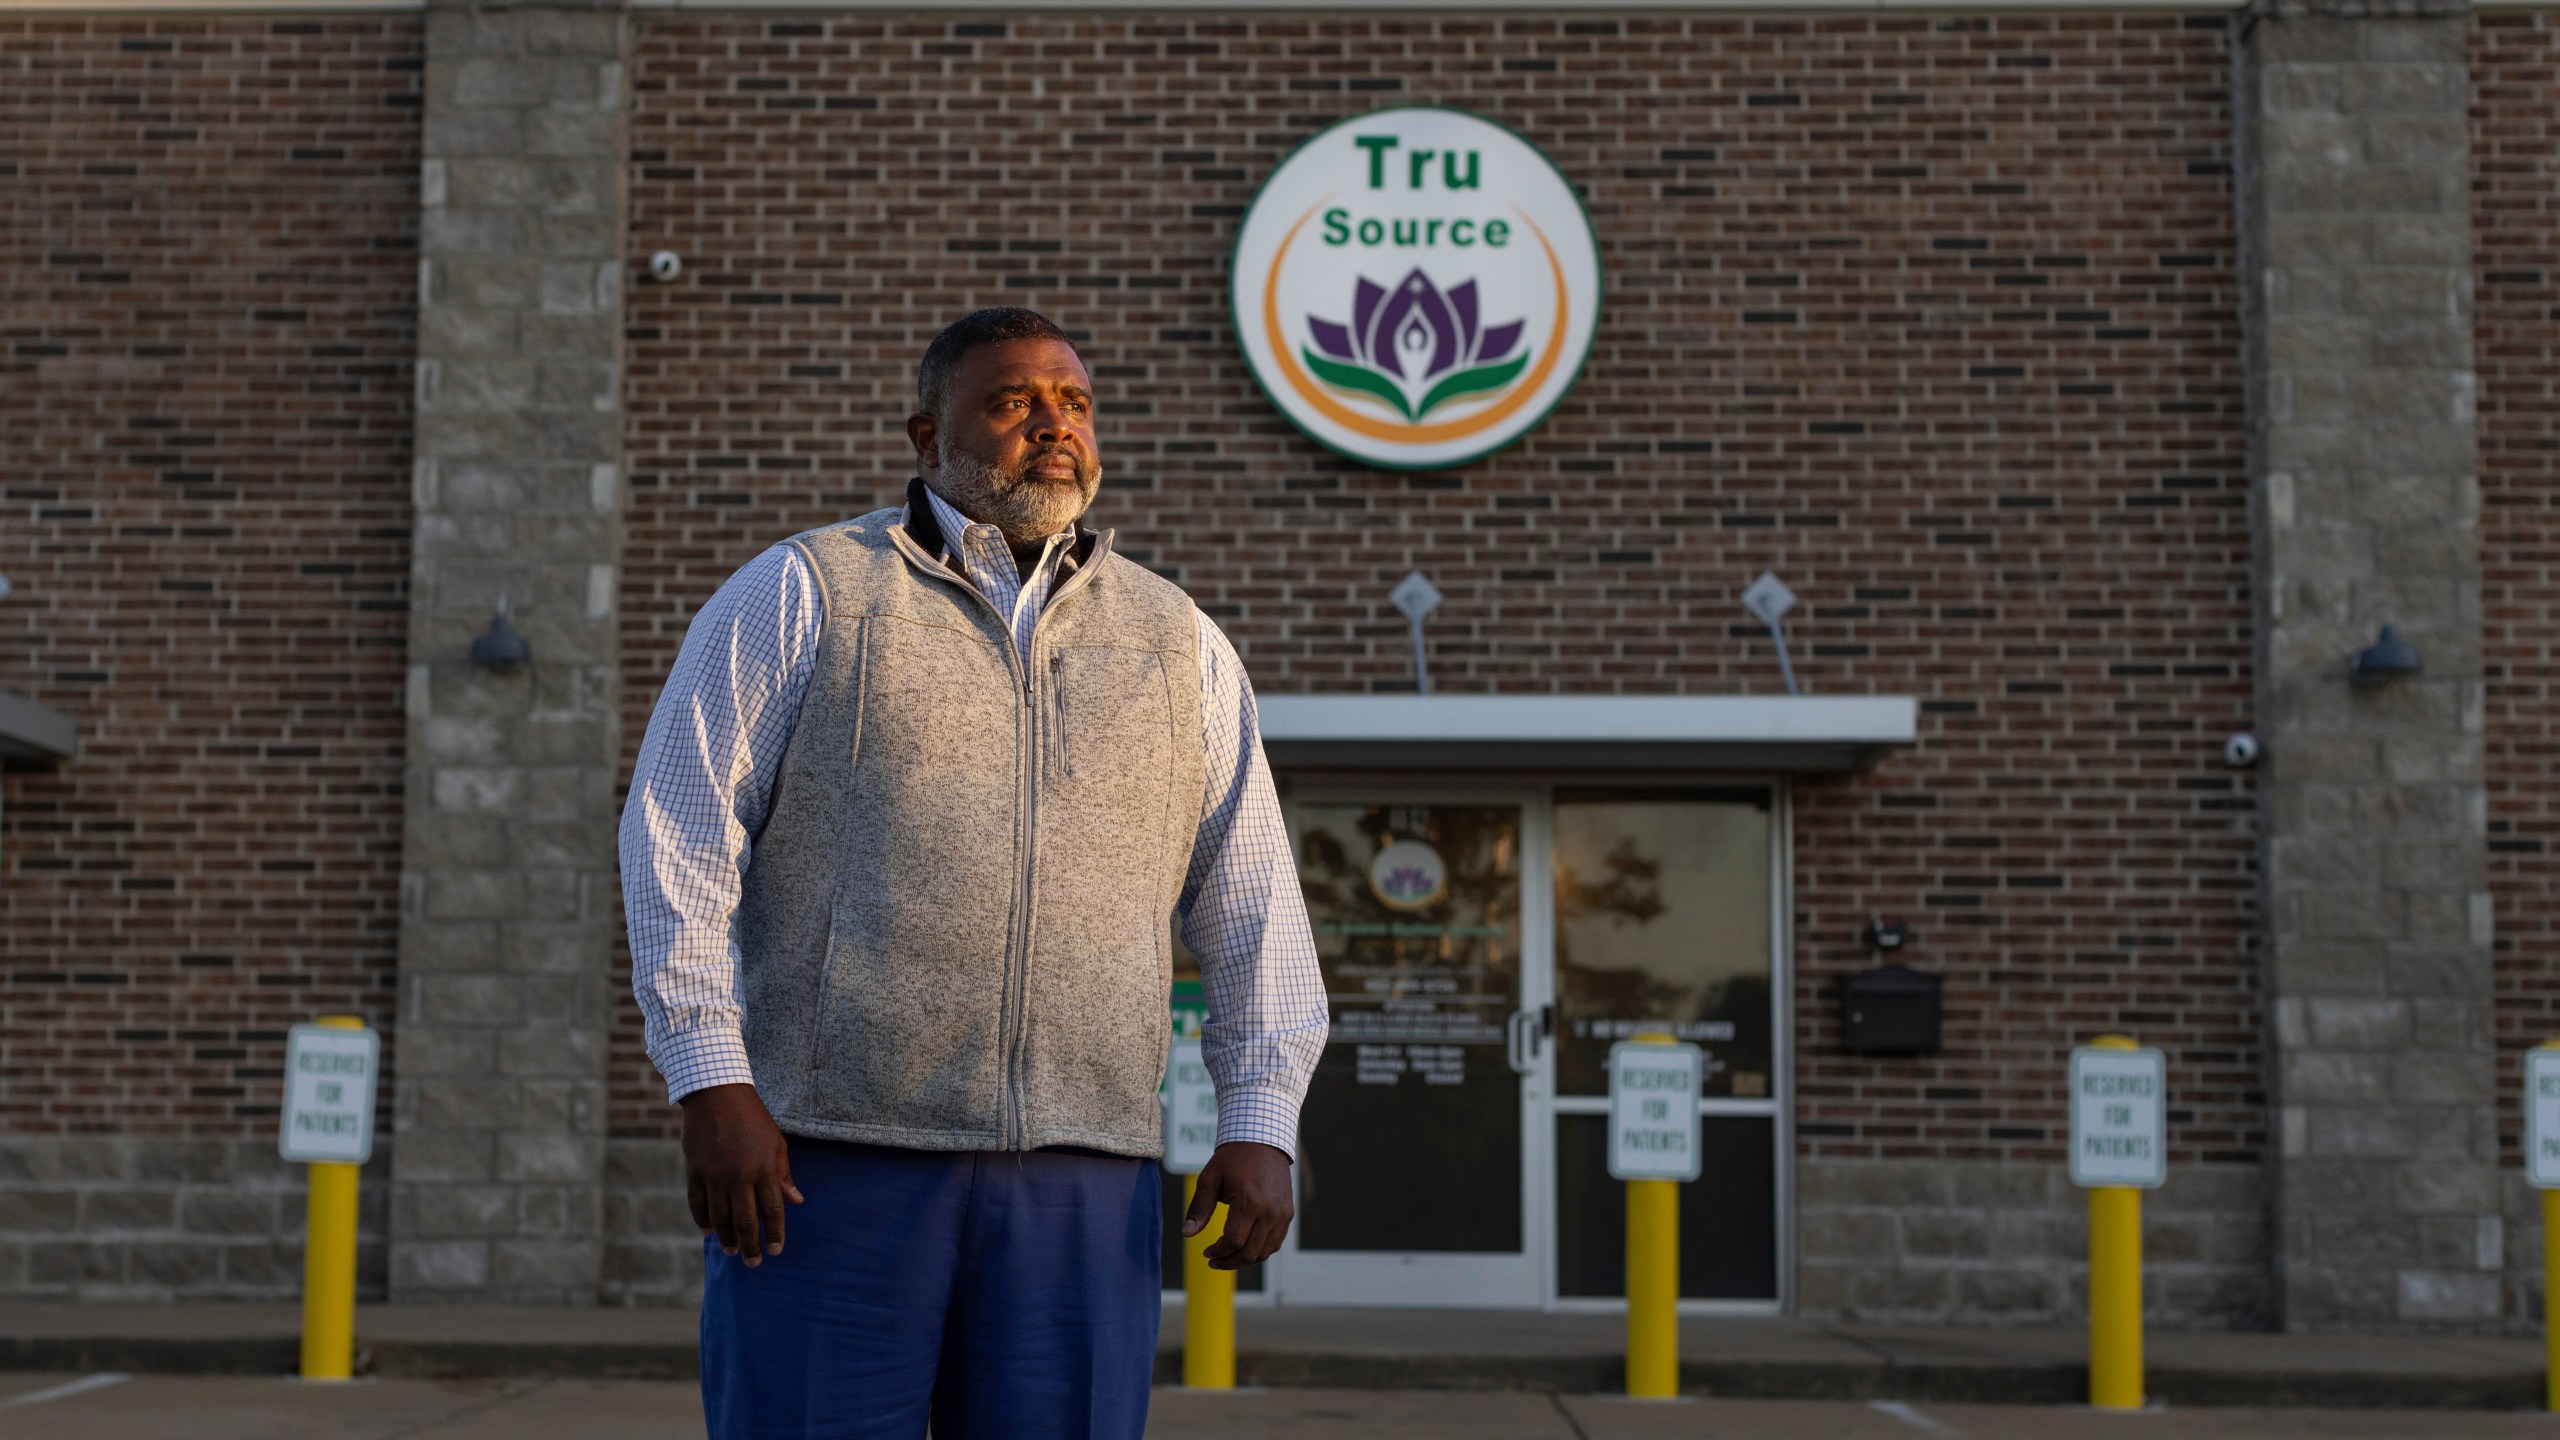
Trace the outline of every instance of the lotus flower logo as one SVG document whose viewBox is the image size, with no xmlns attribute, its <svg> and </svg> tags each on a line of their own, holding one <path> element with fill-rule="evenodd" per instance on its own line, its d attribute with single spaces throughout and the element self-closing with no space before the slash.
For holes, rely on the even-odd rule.
<svg viewBox="0 0 2560 1440">
<path fill-rule="evenodd" d="M 1417 421 L 1452 400 L 1505 387 L 1521 374 L 1529 359 L 1521 344 L 1524 321 L 1481 327 L 1476 280 L 1471 278 L 1444 292 L 1418 267 L 1389 289 L 1363 276 L 1356 280 L 1350 325 L 1307 316 L 1314 344 L 1301 352 L 1311 371 L 1328 385 L 1382 399 L 1408 421 Z"/>
</svg>

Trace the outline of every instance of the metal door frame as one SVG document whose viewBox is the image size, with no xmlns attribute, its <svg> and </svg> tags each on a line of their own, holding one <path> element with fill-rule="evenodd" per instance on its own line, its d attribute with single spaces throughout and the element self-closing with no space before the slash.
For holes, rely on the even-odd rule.
<svg viewBox="0 0 2560 1440">
<path fill-rule="evenodd" d="M 1299 1227 L 1293 1224 L 1280 1249 L 1266 1263 L 1264 1292 L 1272 1305 L 1357 1305 L 1537 1309 L 1552 1296 L 1553 1122 L 1544 1104 L 1553 1091 L 1553 1045 L 1541 1043 L 1529 1070 L 1519 1076 L 1522 1244 L 1517 1260 L 1503 1252 L 1299 1252 Z M 1553 923 L 1548 789 L 1515 777 L 1401 783 L 1383 776 L 1299 780 L 1284 792 L 1293 857 L 1297 851 L 1294 807 L 1306 804 L 1410 805 L 1512 805 L 1520 815 L 1519 1007 L 1531 1011 L 1553 1002 Z M 1420 1203 L 1446 1203 L 1446 1197 L 1425 1196 Z"/>
</svg>

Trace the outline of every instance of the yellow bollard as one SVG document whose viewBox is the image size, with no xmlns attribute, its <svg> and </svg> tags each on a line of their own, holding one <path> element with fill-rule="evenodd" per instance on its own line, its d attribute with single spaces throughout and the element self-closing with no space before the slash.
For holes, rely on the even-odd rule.
<svg viewBox="0 0 2560 1440">
<path fill-rule="evenodd" d="M 1627 1238 L 1626 1272 L 1627 1336 L 1626 1394 L 1632 1398 L 1674 1399 L 1679 1392 L 1677 1314 L 1679 1281 L 1678 1236 L 1678 1182 L 1670 1180 L 1630 1180 L 1625 1182 Z M 1647 1033 L 1632 1038 L 1642 1043 L 1674 1043 L 1669 1034 Z"/>
<path fill-rule="evenodd" d="M 1221 1203 L 1201 1232 L 1183 1241 L 1185 1306 L 1184 1386 L 1202 1389 L 1232 1389 L 1235 1385 L 1235 1271 L 1213 1269 L 1206 1261 L 1207 1247 L 1224 1231 L 1228 1209 Z M 1185 1175 L 1183 1193 L 1186 1214 L 1196 1194 L 1197 1175 Z"/>
<path fill-rule="evenodd" d="M 2560 1315 L 2560 1305 L 2555 1305 L 2555 1298 L 2560 1296 L 2560 1190 L 2546 1189 L 2541 1192 L 2545 1281 L 2544 1304 L 2546 1340 L 2546 1408 L 2560 1414 L 2560 1324 L 2554 1324 L 2554 1315 Z"/>
<path fill-rule="evenodd" d="M 2140 1410 L 2144 1404 L 2141 1251 L 2141 1191 L 2136 1187 L 2089 1187 L 2089 1248 L 2090 1404 L 2095 1409 Z M 2133 1038 L 2108 1034 L 2089 1041 L 2092 1048 L 2138 1049 Z"/>
<path fill-rule="evenodd" d="M 352 1378 L 354 1289 L 359 1165 L 319 1162 L 309 1164 L 300 1376 L 307 1381 L 344 1381 Z M 320 1016 L 314 1023 L 334 1028 L 363 1029 L 362 1018 L 349 1015 Z"/>
</svg>

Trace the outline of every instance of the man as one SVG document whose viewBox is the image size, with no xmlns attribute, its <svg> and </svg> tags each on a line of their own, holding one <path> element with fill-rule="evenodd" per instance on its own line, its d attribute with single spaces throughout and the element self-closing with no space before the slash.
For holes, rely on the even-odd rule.
<svg viewBox="0 0 2560 1440">
<path fill-rule="evenodd" d="M 1289 1225 L 1296 1114 L 1327 1028 L 1321 981 L 1242 666 L 1223 634 L 1173 585 L 1112 552 L 1112 533 L 1078 525 L 1101 480 L 1091 378 L 1063 331 L 1027 310 L 995 308 L 960 319 L 927 348 L 908 430 L 920 469 L 903 505 L 791 536 L 737 571 L 695 617 L 647 728 L 620 832 L 625 904 L 649 1051 L 682 1112 L 688 1200 L 705 1237 L 702 1386 L 712 1436 L 922 1437 L 1138 1437 L 1143 1429 L 1161 1300 L 1158 1082 L 1167 1056 L 1173 921 L 1200 961 L 1209 1010 L 1202 1049 L 1220 1098 L 1220 1136 L 1182 1230 L 1195 1236 L 1222 1201 L 1230 1210 L 1209 1262 L 1229 1269 L 1270 1256 Z"/>
</svg>

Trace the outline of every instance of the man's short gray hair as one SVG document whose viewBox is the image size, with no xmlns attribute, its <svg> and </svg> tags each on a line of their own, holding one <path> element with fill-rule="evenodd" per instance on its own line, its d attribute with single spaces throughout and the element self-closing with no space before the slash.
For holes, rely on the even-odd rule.
<svg viewBox="0 0 2560 1440">
<path fill-rule="evenodd" d="M 1055 340 L 1073 346 L 1073 342 L 1062 328 L 1036 312 L 1020 307 L 991 307 L 972 312 L 944 329 L 929 345 L 919 366 L 917 400 L 919 410 L 940 418 L 949 399 L 949 391 L 956 372 L 967 352 L 985 345 L 1032 339 Z"/>
</svg>

